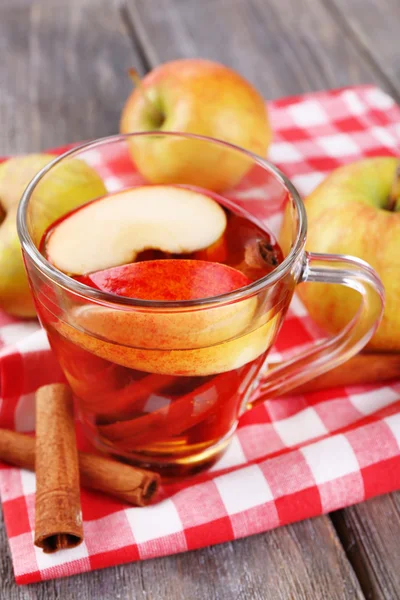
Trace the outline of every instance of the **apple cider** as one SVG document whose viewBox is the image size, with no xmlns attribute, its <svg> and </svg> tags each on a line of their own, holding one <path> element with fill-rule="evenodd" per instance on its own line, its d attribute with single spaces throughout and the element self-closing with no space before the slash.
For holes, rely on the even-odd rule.
<svg viewBox="0 0 400 600">
<path fill-rule="evenodd" d="M 99 291 L 99 300 L 88 302 L 83 295 L 62 308 L 69 318 L 61 318 L 54 313 L 55 302 L 45 291 L 36 298 L 38 313 L 60 364 L 74 392 L 79 415 L 87 434 L 96 446 L 124 460 L 159 471 L 167 477 L 179 477 L 195 473 L 214 463 L 227 446 L 276 334 L 291 297 L 291 290 L 249 296 L 240 302 L 202 303 L 203 299 L 217 298 L 243 288 L 271 273 L 284 259 L 275 237 L 261 225 L 227 207 L 223 198 L 204 190 L 182 186 L 143 186 L 98 199 L 66 215 L 47 230 L 41 244 L 42 254 L 57 268 L 80 283 Z M 104 292 L 115 295 L 116 305 L 102 303 L 101 296 Z M 134 305 L 129 301 L 121 308 L 119 304 L 123 298 L 137 300 Z M 150 311 L 147 302 L 154 303 Z"/>
</svg>

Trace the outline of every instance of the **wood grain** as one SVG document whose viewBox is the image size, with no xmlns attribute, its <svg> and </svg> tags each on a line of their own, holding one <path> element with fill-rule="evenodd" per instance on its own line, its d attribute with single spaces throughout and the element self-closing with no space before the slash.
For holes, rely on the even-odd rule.
<svg viewBox="0 0 400 600">
<path fill-rule="evenodd" d="M 0 597 L 9 600 L 50 600 L 54 599 L 71 600 L 79 599 L 124 600 L 224 600 L 240 599 L 245 600 L 322 600 L 363 600 L 364 596 L 331 524 L 327 526 L 324 518 L 317 518 L 259 535 L 193 552 L 122 566 L 63 579 L 22 587 L 15 586 L 10 570 L 6 571 L 3 565 L 0 580 Z M 0 547 L 5 549 L 7 545 L 3 528 L 0 523 Z M 286 543 L 282 543 L 282 532 L 286 532 Z M 8 561 L 8 555 L 3 557 L 3 564 Z"/>
<path fill-rule="evenodd" d="M 232 0 L 228 2 L 203 1 L 200 8 L 195 0 L 180 2 L 172 0 L 129 0 L 128 5 L 131 23 L 146 52 L 150 65 L 174 58 L 199 55 L 224 62 L 242 72 L 269 98 L 316 89 L 367 82 L 373 82 L 387 90 L 399 100 L 400 63 L 397 39 L 400 6 L 397 0 L 355 0 L 349 3 L 345 0 L 316 2 L 312 0 L 276 0 L 267 2 Z M 344 519 L 348 516 L 348 523 L 362 523 L 373 528 L 376 540 L 366 536 L 360 537 L 360 528 L 353 527 L 355 546 L 358 550 L 357 574 L 367 581 L 373 581 L 376 593 L 371 597 L 368 586 L 363 587 L 367 597 L 381 598 L 395 598 L 396 594 L 381 596 L 379 590 L 396 590 L 399 561 L 392 536 L 387 536 L 383 529 L 375 526 L 361 505 L 341 512 Z M 392 497 L 379 498 L 380 520 L 392 514 Z M 380 537 L 379 548 L 388 548 L 380 562 L 372 549 Z M 341 527 L 340 534 L 345 534 L 346 528 Z M 375 560 L 382 568 L 375 569 Z"/>
<path fill-rule="evenodd" d="M 321 0 L 201 0 L 126 0 L 132 26 L 144 49 L 151 66 L 174 58 L 200 56 L 220 61 L 235 68 L 253 82 L 264 95 L 270 99 L 302 92 L 372 81 L 387 88 L 387 79 L 345 31 Z"/>
<path fill-rule="evenodd" d="M 31 151 L 76 140 L 104 135 L 117 130 L 120 109 L 131 87 L 124 73 L 132 65 L 141 70 L 176 57 L 200 55 L 222 61 L 241 71 L 269 98 L 311 90 L 370 81 L 388 87 L 387 73 L 363 49 L 350 31 L 344 30 L 343 21 L 320 0 L 135 0 L 129 0 L 119 16 L 115 4 L 108 0 L 71 0 L 67 3 L 54 3 L 49 0 L 5 0 L 0 6 L 0 52 L 7 60 L 0 61 L 0 154 Z M 255 600 L 281 600 L 360 599 L 364 596 L 328 518 L 321 517 L 231 543 L 170 557 L 137 563 L 25 587 L 17 587 L 14 582 L 4 525 L 0 523 L 0 597 L 9 600 L 99 598 L 103 600 L 125 599 Z M 390 578 L 393 563 L 387 563 Z M 386 510 L 385 497 L 382 501 L 382 512 Z M 357 537 L 357 542 L 363 544 L 366 539 Z"/>
<path fill-rule="evenodd" d="M 400 23 L 400 2 L 396 0 L 344 0 L 324 0 L 333 17 L 340 21 L 346 34 L 352 38 L 366 58 L 372 64 L 379 70 L 386 79 L 386 85 L 395 97 L 400 98 L 400 48 L 397 42 Z"/>
<path fill-rule="evenodd" d="M 0 9 L 0 123 L 0 155 L 40 150 L 64 143 L 98 137 L 118 132 L 119 114 L 125 99 L 131 88 L 126 69 L 133 63 L 141 67 L 140 58 L 136 55 L 114 4 L 105 0 L 93 0 L 58 2 L 40 0 L 33 2 L 18 2 L 13 6 Z"/>
<path fill-rule="evenodd" d="M 337 529 L 345 549 L 359 579 L 366 598 L 373 600 L 394 600 L 399 598 L 400 590 L 400 492 L 393 494 L 376 498 L 333 514 L 332 519 Z"/>
<path fill-rule="evenodd" d="M 3 11 L 0 26 L 0 39 L 8 49 L 10 63 L 0 65 L 1 80 L 6 82 L 0 88 L 0 153 L 34 150 L 75 140 L 110 133 L 116 130 L 120 108 L 130 88 L 125 75 L 128 64 L 134 64 L 143 70 L 139 54 L 133 56 L 132 46 L 118 15 L 103 1 L 88 0 L 82 3 L 75 0 L 65 9 L 54 6 L 47 1 Z M 271 598 L 285 598 L 299 592 L 299 598 L 312 598 L 314 581 L 313 566 L 324 556 L 321 584 L 326 589 L 334 586 L 338 573 L 355 594 L 343 598 L 361 597 L 353 572 L 333 535 L 328 518 L 302 525 L 298 525 L 236 543 L 158 560 L 113 568 L 106 571 L 80 575 L 74 578 L 19 589 L 14 585 L 10 558 L 2 561 L 0 597 L 13 598 L 75 598 L 78 592 L 81 597 L 114 599 L 116 589 L 122 598 L 220 598 L 229 600 L 234 597 L 262 598 L 266 589 L 270 590 Z M 299 560 L 304 562 L 301 571 L 296 572 L 293 567 Z M 246 576 L 243 580 L 235 574 L 243 572 L 244 567 Z M 317 543 L 324 553 L 314 551 Z M 206 566 L 208 578 L 201 576 Z M 2 549 L 7 547 L 7 541 L 3 539 Z"/>
</svg>

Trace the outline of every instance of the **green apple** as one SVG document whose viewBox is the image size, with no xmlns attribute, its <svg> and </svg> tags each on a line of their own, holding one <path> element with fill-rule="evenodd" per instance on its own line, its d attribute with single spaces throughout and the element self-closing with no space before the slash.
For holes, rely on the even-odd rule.
<svg viewBox="0 0 400 600">
<path fill-rule="evenodd" d="M 353 255 L 367 261 L 380 275 L 386 291 L 386 306 L 382 322 L 368 346 L 370 350 L 385 351 L 400 351 L 400 200 L 399 187 L 395 186 L 397 169 L 400 160 L 390 157 L 376 157 L 362 160 L 339 168 L 330 174 L 305 200 L 309 228 L 306 249 L 315 252 Z M 360 301 L 358 293 L 343 287 L 324 284 L 306 284 L 300 286 L 298 292 L 313 319 L 325 330 L 335 333 L 342 329 L 356 311 Z M 281 243 L 287 247 L 289 218 L 284 223 L 281 234 Z"/>
<path fill-rule="evenodd" d="M 121 133 L 152 131 L 192 133 L 216 138 L 240 146 L 265 158 L 272 137 L 272 133 L 264 100 L 251 84 L 234 71 L 220 64 L 200 59 L 184 59 L 163 64 L 149 73 L 128 99 L 122 113 L 120 127 Z M 139 171 L 152 183 L 183 183 L 197 185 L 216 191 L 234 186 L 252 165 L 252 161 L 221 146 L 212 146 L 196 140 L 178 140 L 160 138 L 137 138 L 131 141 L 130 146 L 132 157 Z"/>
<path fill-rule="evenodd" d="M 34 154 L 13 158 L 0 165 L 0 308 L 15 316 L 30 317 L 36 315 L 24 267 L 16 226 L 16 215 L 19 201 L 26 186 L 36 173 L 56 157 L 50 154 Z M 30 201 L 30 221 L 33 225 L 31 232 L 35 244 L 38 245 L 45 230 L 62 215 L 78 206 L 107 193 L 101 177 L 83 161 L 76 159 L 70 159 L 58 165 L 44 177 L 37 187 Z"/>
</svg>

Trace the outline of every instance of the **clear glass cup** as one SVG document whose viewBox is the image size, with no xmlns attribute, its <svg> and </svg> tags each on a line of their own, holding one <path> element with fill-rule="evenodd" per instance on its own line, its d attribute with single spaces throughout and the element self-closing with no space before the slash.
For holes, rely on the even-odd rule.
<svg viewBox="0 0 400 600">
<path fill-rule="evenodd" d="M 167 477 L 178 477 L 195 473 L 213 464 L 226 448 L 234 432 L 241 414 L 263 401 L 283 393 L 344 362 L 363 348 L 375 331 L 382 315 L 384 300 L 382 284 L 371 266 L 356 258 L 305 252 L 307 224 L 303 202 L 291 182 L 272 164 L 244 150 L 213 139 L 173 133 L 144 133 L 101 139 L 72 150 L 53 161 L 36 176 L 24 193 L 18 213 L 18 229 L 25 262 L 39 318 L 75 396 L 78 413 L 88 437 L 100 449 L 138 465 L 158 470 Z M 122 297 L 91 288 L 63 274 L 45 259 L 38 248 L 44 229 L 40 204 L 45 184 L 47 201 L 57 202 L 57 172 L 76 159 L 87 162 L 101 174 L 108 193 L 152 183 L 199 186 L 227 207 L 266 228 L 278 238 L 283 215 L 287 213 L 283 262 L 269 274 L 244 288 L 215 297 L 190 301 L 149 301 Z M 272 369 L 268 368 L 267 355 L 275 340 L 297 285 L 305 281 L 344 285 L 360 294 L 359 309 L 342 331 Z M 248 194 L 248 181 L 256 190 L 256 194 Z"/>
</svg>

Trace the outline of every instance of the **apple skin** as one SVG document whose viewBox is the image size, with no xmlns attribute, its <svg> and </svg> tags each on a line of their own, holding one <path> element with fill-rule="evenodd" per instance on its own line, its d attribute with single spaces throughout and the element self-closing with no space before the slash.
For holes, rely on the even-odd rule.
<svg viewBox="0 0 400 600">
<path fill-rule="evenodd" d="M 280 325 L 280 315 L 266 315 L 262 323 L 253 323 L 256 328 L 246 333 L 240 332 L 237 324 L 244 326 L 246 320 L 249 325 L 249 311 L 245 320 L 241 313 L 239 321 L 231 318 L 236 316 L 231 313 L 223 327 L 219 325 L 218 336 L 214 333 L 210 338 L 220 338 L 219 342 L 205 347 L 193 347 L 185 349 L 182 342 L 180 349 L 171 349 L 168 337 L 160 335 L 153 340 L 153 348 L 159 346 L 160 349 L 151 349 L 146 330 L 159 331 L 160 324 L 166 328 L 172 339 L 186 332 L 185 344 L 198 343 L 197 334 L 205 324 L 204 320 L 186 318 L 178 330 L 178 319 L 158 318 L 154 324 L 148 319 L 135 319 L 133 312 L 130 320 L 114 318 L 111 312 L 97 313 L 89 308 L 86 314 L 82 313 L 73 315 L 73 326 L 61 321 L 53 325 L 58 334 L 82 348 L 106 360 L 129 368 L 157 374 L 187 376 L 203 376 L 216 374 L 233 370 L 257 358 L 272 345 Z M 137 335 L 141 342 L 147 342 L 147 347 L 135 348 L 123 344 L 123 336 L 122 329 L 127 327 L 135 327 Z M 208 326 L 212 327 L 218 315 L 209 316 Z M 193 332 L 190 340 L 188 328 L 193 326 Z M 201 340 L 204 344 L 208 342 L 204 333 Z M 93 332 L 93 334 L 83 332 L 80 328 Z M 52 331 L 48 331 L 50 342 L 52 339 Z M 115 340 L 109 343 L 106 339 Z"/>
<path fill-rule="evenodd" d="M 353 255 L 366 261 L 376 270 L 383 282 L 386 294 L 386 304 L 382 323 L 366 348 L 377 351 L 400 351 L 400 197 L 393 212 L 385 209 L 399 160 L 391 157 L 378 157 L 363 160 L 341 167 L 331 173 L 305 200 L 308 224 L 307 250 L 315 252 Z M 346 325 L 359 306 L 360 298 L 358 293 L 343 286 L 304 283 L 298 289 L 298 293 L 312 317 L 319 326 L 330 333 L 337 333 Z M 290 220 L 285 218 L 280 238 L 284 251 L 288 250 Z"/>
<path fill-rule="evenodd" d="M 232 267 L 220 263 L 198 260 L 176 259 L 160 260 L 151 260 L 119 266 L 76 278 L 83 283 L 101 290 L 122 296 L 147 300 L 176 301 L 193 300 L 216 296 L 233 291 L 250 284 L 251 280 L 238 270 Z"/>
<path fill-rule="evenodd" d="M 116 364 L 143 371 L 167 375 L 210 375 L 235 369 L 255 359 L 271 345 L 280 323 L 280 315 L 273 312 L 257 314 L 257 298 L 251 297 L 234 303 L 179 311 L 173 308 L 164 311 L 141 308 L 126 310 L 97 305 L 77 306 L 69 315 L 69 324 L 63 321 L 55 322 L 51 325 L 61 336 L 99 357 Z M 155 299 L 167 300 L 178 299 L 193 299 L 207 296 L 207 286 L 211 283 L 211 293 L 218 294 L 236 289 L 249 283 L 249 279 L 239 271 L 225 265 L 203 261 L 170 259 L 141 262 L 105 270 L 99 273 L 77 278 L 84 284 L 93 284 L 102 290 Z M 174 272 L 183 276 L 168 276 L 167 271 Z M 49 329 L 49 337 L 52 342 L 53 330 Z M 46 324 L 47 318 L 42 313 L 42 319 Z"/>
<path fill-rule="evenodd" d="M 239 74 L 221 64 L 201 59 L 184 59 L 163 64 L 152 71 L 143 79 L 140 88 L 133 91 L 123 109 L 120 126 L 121 133 L 155 131 L 192 133 L 211 137 L 231 143 L 265 157 L 272 138 L 272 133 L 264 100 L 256 90 Z M 201 186 L 216 191 L 234 186 L 252 165 L 252 160 L 219 146 L 212 146 L 196 140 L 189 140 L 136 138 L 130 141 L 131 155 L 138 169 L 147 180 L 153 183 L 181 183 Z M 162 121 L 154 114 L 153 105 L 162 117 Z"/>
<path fill-rule="evenodd" d="M 12 209 L 7 214 L 0 227 L 0 308 L 13 315 L 27 317 L 35 315 L 35 311 L 31 297 L 21 253 L 20 245 L 16 230 L 16 209 Z"/>
<path fill-rule="evenodd" d="M 256 298 L 250 298 L 223 306 L 185 312 L 149 312 L 145 310 L 121 311 L 93 306 L 87 306 L 77 310 L 71 318 L 78 328 L 73 329 L 65 323 L 57 323 L 56 328 L 62 335 L 98 356 L 124 366 L 145 371 L 170 375 L 207 375 L 235 369 L 256 358 L 268 347 L 279 323 L 277 317 L 270 319 L 265 314 L 260 318 L 255 315 L 257 304 Z M 195 260 L 172 259 L 140 262 L 104 270 L 90 275 L 77 278 L 81 282 L 105 291 L 132 297 L 166 301 L 179 300 L 193 300 L 232 291 L 249 284 L 251 280 L 238 270 L 222 264 Z"/>
<path fill-rule="evenodd" d="M 20 198 L 25 188 L 34 175 L 56 157 L 50 154 L 34 154 L 12 158 L 0 165 L 0 206 L 5 215 L 0 223 L 0 309 L 18 317 L 32 317 L 36 314 L 23 262 L 16 226 L 16 214 Z M 43 234 L 49 225 L 62 215 L 80 205 L 106 193 L 106 189 L 99 175 L 87 165 L 78 159 L 72 159 L 64 163 L 61 163 L 40 182 L 32 197 L 30 212 L 33 228 L 31 232 L 34 242 L 38 245 Z"/>
</svg>

